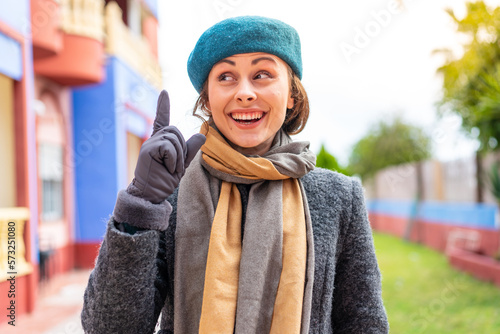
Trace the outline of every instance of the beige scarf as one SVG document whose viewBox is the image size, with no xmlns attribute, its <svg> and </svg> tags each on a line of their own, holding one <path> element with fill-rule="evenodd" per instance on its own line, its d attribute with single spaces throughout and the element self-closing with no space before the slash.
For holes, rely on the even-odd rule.
<svg viewBox="0 0 500 334">
<path fill-rule="evenodd" d="M 199 333 L 228 333 L 239 332 L 301 333 L 308 248 L 306 233 L 306 212 L 300 184 L 297 176 L 303 175 L 314 167 L 314 157 L 305 146 L 296 153 L 282 152 L 273 156 L 279 159 L 268 159 L 260 157 L 247 157 L 235 151 L 215 129 L 209 126 L 201 162 L 213 176 L 228 176 L 221 179 L 220 188 L 216 204 L 210 231 L 204 278 L 203 296 L 199 324 Z M 235 183 L 253 183 L 254 195 L 249 198 L 243 239 L 241 234 L 242 208 L 240 194 Z M 287 145 L 294 145 L 286 134 L 280 133 Z M 183 215 L 181 207 L 179 202 L 179 215 Z M 181 183 L 180 192 L 186 187 Z"/>
</svg>

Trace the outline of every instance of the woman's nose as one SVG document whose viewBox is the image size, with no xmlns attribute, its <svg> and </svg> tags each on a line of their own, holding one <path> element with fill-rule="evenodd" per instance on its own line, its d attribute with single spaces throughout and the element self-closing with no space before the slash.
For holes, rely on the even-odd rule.
<svg viewBox="0 0 500 334">
<path fill-rule="evenodd" d="M 238 89 L 235 95 L 235 99 L 239 102 L 251 102 L 255 100 L 256 98 L 256 94 L 251 83 L 247 80 L 243 80 L 238 84 Z"/>
</svg>

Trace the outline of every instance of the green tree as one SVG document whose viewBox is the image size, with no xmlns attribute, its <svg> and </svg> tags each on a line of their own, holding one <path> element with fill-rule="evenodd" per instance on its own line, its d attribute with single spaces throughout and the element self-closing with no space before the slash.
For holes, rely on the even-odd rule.
<svg viewBox="0 0 500 334">
<path fill-rule="evenodd" d="M 351 175 L 346 168 L 342 167 L 338 162 L 336 158 L 326 150 L 324 144 L 322 144 L 319 152 L 317 155 L 316 162 L 316 166 L 332 170 L 347 175 Z"/>
<path fill-rule="evenodd" d="M 500 7 L 490 8 L 482 1 L 466 3 L 466 14 L 462 19 L 458 19 L 452 10 L 446 10 L 456 25 L 456 29 L 459 34 L 465 35 L 467 42 L 463 44 L 463 54 L 457 59 L 450 50 L 435 50 L 446 56 L 446 61 L 437 71 L 443 76 L 443 96 L 439 104 L 440 111 L 450 110 L 458 114 L 462 119 L 462 126 L 466 133 L 477 135 L 480 145 L 476 155 L 476 176 L 477 180 L 476 199 L 478 203 L 483 201 L 483 187 L 482 154 L 489 150 L 498 150 L 500 138 Z"/>
<path fill-rule="evenodd" d="M 437 70 L 443 76 L 443 96 L 439 104 L 440 111 L 450 110 L 458 114 L 462 119 L 462 125 L 466 133 L 471 134 L 473 128 L 477 129 L 475 133 L 480 143 L 479 151 L 483 152 L 489 150 L 498 148 L 500 140 L 500 8 L 490 8 L 482 1 L 466 4 L 466 15 L 461 19 L 457 18 L 452 10 L 448 9 L 448 13 L 455 23 L 457 32 L 465 36 L 467 42 L 463 44 L 463 54 L 457 59 L 450 50 L 436 50 L 437 53 L 444 54 L 446 58 L 444 65 Z"/>
<path fill-rule="evenodd" d="M 358 175 L 363 178 L 368 178 L 374 175 L 378 171 L 386 167 L 406 163 L 420 161 L 431 157 L 431 139 L 421 128 L 405 123 L 400 117 L 396 117 L 388 121 L 381 121 L 371 127 L 368 133 L 354 145 L 353 149 L 350 156 L 348 169 L 353 173 Z"/>
</svg>

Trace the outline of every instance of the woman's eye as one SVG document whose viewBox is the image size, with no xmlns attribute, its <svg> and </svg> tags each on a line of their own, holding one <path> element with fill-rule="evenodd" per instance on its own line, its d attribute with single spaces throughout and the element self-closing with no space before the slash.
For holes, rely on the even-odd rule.
<svg viewBox="0 0 500 334">
<path fill-rule="evenodd" d="M 259 72 L 255 77 L 255 79 L 262 79 L 271 78 L 272 76 L 267 72 Z"/>
<path fill-rule="evenodd" d="M 234 80 L 234 78 L 228 74 L 224 73 L 226 74 L 221 74 L 218 78 L 219 81 L 230 81 Z"/>
</svg>

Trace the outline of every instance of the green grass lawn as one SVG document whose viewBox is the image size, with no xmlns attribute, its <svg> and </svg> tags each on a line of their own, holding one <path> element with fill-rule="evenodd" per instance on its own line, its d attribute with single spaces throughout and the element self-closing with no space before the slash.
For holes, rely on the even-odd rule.
<svg viewBox="0 0 500 334">
<path fill-rule="evenodd" d="M 374 233 L 377 256 L 382 274 L 383 296 L 389 319 L 391 329 L 390 333 L 418 333 L 435 334 L 449 333 L 458 334 L 462 333 L 475 334 L 500 333 L 500 289 L 492 284 L 479 281 L 466 274 L 457 271 L 450 267 L 444 254 L 439 253 L 420 245 L 405 242 L 398 238 L 382 234 Z"/>
</svg>

